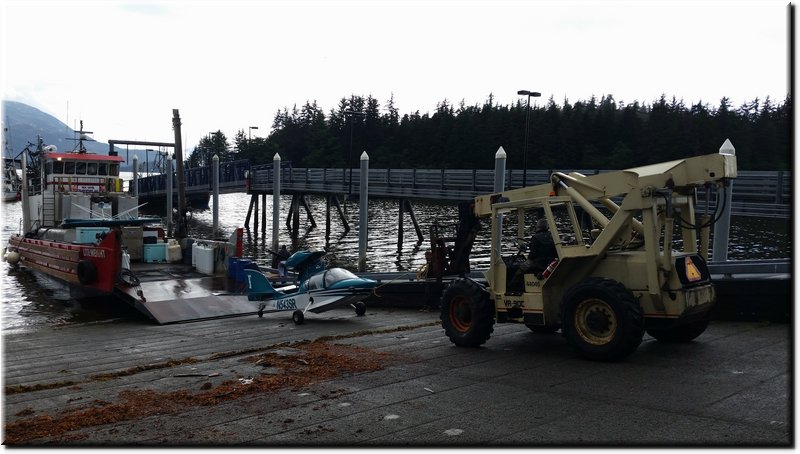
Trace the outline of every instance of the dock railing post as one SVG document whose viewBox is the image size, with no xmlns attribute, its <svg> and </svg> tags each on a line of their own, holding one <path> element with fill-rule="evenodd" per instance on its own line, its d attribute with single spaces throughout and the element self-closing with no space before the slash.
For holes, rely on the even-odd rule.
<svg viewBox="0 0 800 454">
<path fill-rule="evenodd" d="M 173 203 L 173 181 L 172 158 L 171 154 L 167 154 L 166 158 L 166 193 L 167 199 L 166 210 L 167 228 L 168 236 L 172 236 L 173 215 L 172 211 Z"/>
<path fill-rule="evenodd" d="M 497 151 L 495 155 L 494 187 L 494 192 L 502 192 L 505 186 L 506 160 L 507 156 L 502 146 Z M 496 236 L 494 239 L 494 244 L 501 244 L 500 240 L 501 240 L 502 223 L 503 219 L 501 213 L 499 216 L 499 226 L 496 232 Z M 492 254 L 495 253 L 493 249 Z"/>
<path fill-rule="evenodd" d="M 495 157 L 494 185 L 494 192 L 500 192 L 504 190 L 505 184 L 505 176 L 506 160 L 507 156 L 502 146 L 496 151 Z"/>
<path fill-rule="evenodd" d="M 369 157 L 365 150 L 360 157 L 360 197 L 359 220 L 359 252 L 358 271 L 365 272 L 368 228 L 368 189 Z"/>
<path fill-rule="evenodd" d="M 272 206 L 273 210 L 272 229 L 272 250 L 277 252 L 279 241 L 279 228 L 280 224 L 279 219 L 280 208 L 279 208 L 280 192 L 281 188 L 280 186 L 281 174 L 280 170 L 281 162 L 281 156 L 276 152 L 273 159 L 273 197 Z"/>
<path fill-rule="evenodd" d="M 728 258 L 728 249 L 730 222 L 732 203 L 733 181 L 723 182 L 726 186 L 724 195 L 726 200 L 722 201 L 718 195 L 716 203 L 718 208 L 720 203 L 724 203 L 724 208 L 718 220 L 714 225 L 713 248 L 712 262 L 725 262 Z M 722 154 L 735 155 L 735 149 L 729 139 L 726 139 L 720 148 L 718 153 Z"/>
<path fill-rule="evenodd" d="M 216 153 L 212 158 L 212 186 L 213 208 L 213 238 L 216 238 L 219 234 L 219 158 Z"/>
</svg>

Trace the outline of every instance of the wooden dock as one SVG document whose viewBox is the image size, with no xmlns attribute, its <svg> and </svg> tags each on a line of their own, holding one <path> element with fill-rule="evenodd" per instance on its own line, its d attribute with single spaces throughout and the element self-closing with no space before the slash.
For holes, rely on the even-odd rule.
<svg viewBox="0 0 800 454">
<path fill-rule="evenodd" d="M 207 447 L 211 446 L 332 447 L 492 446 L 497 447 L 599 446 L 720 447 L 789 447 L 793 446 L 792 411 L 791 325 L 745 322 L 712 322 L 705 334 L 689 344 L 668 344 L 646 336 L 638 350 L 624 362 L 611 364 L 581 360 L 560 335 L 539 335 L 518 324 L 497 325 L 492 337 L 482 349 L 459 348 L 450 344 L 439 325 L 437 312 L 380 308 L 358 318 L 349 309 L 312 315 L 303 326 L 296 326 L 283 314 L 208 320 L 192 324 L 153 325 L 139 319 L 52 327 L 4 335 L 4 446 L 69 447 Z M 341 367 L 315 368 L 315 362 L 352 357 L 377 366 L 365 371 Z M 328 356 L 305 356 L 312 346 Z"/>
</svg>

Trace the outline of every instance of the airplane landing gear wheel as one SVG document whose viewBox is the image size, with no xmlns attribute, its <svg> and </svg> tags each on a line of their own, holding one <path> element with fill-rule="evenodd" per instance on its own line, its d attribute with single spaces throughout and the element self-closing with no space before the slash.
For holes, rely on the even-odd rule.
<svg viewBox="0 0 800 454">
<path fill-rule="evenodd" d="M 354 305 L 356 315 L 359 316 L 364 316 L 366 312 L 366 306 L 364 302 L 356 302 Z"/>
<path fill-rule="evenodd" d="M 258 310 L 257 313 L 258 317 L 261 318 L 263 317 L 264 313 L 264 306 L 262 305 L 260 305 Z"/>
<path fill-rule="evenodd" d="M 302 311 L 301 310 L 297 310 L 293 312 L 292 317 L 293 322 L 297 325 L 301 325 L 304 321 L 304 315 Z"/>
</svg>

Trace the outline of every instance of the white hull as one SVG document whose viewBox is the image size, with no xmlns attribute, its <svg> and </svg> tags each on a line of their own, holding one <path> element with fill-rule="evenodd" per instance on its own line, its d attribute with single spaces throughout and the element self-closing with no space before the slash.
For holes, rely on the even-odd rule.
<svg viewBox="0 0 800 454">
<path fill-rule="evenodd" d="M 254 301 L 258 310 L 265 313 L 287 311 L 294 311 L 299 310 L 305 312 L 321 313 L 339 307 L 347 307 L 366 298 L 371 294 L 372 290 L 363 290 L 333 289 L 331 290 L 325 290 L 313 291 L 306 293 L 290 294 L 280 298 L 268 301 Z"/>
<path fill-rule="evenodd" d="M 3 194 L 3 202 L 12 202 L 17 201 L 19 200 L 19 196 L 17 192 L 15 191 L 4 191 Z"/>
</svg>

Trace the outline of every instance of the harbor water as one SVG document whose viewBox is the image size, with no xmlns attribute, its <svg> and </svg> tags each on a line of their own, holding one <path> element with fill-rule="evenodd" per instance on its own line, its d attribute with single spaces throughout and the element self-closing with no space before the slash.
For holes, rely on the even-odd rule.
<svg viewBox="0 0 800 454">
<path fill-rule="evenodd" d="M 0 263 L 0 281 L 2 300 L 2 328 L 4 332 L 29 329 L 37 326 L 92 322 L 122 317 L 139 316 L 132 309 L 105 301 L 74 301 L 62 285 L 41 275 L 13 268 L 5 263 Z M 415 274 L 425 263 L 425 251 L 429 249 L 430 227 L 435 222 L 452 225 L 457 222 L 457 208 L 454 204 L 414 201 L 414 212 L 425 239 L 420 244 L 409 215 L 404 215 L 404 239 L 402 249 L 398 250 L 398 200 L 375 199 L 369 202 L 369 237 L 367 253 L 367 271 L 403 271 Z M 292 251 L 304 249 L 327 249 L 328 264 L 356 271 L 358 256 L 358 202 L 344 202 L 343 206 L 350 228 L 347 233 L 335 209 L 331 209 L 331 233 L 327 239 L 325 228 L 325 199 L 309 195 L 308 200 L 317 227 L 312 229 L 304 209 L 300 215 L 300 229 L 296 236 L 290 236 L 286 224 L 291 197 L 282 196 L 279 243 Z M 791 220 L 733 216 L 730 230 L 729 260 L 791 258 Z M 269 265 L 272 260 L 272 218 L 271 196 L 267 196 L 267 207 L 260 207 L 258 232 L 245 230 L 243 255 L 254 258 L 259 265 Z M 244 225 L 251 197 L 243 193 L 220 194 L 219 228 L 225 238 Z M 5 248 L 9 236 L 20 231 L 21 202 L 2 204 L 2 233 L 0 241 Z M 212 238 L 212 210 L 192 212 L 189 223 L 190 237 Z M 471 258 L 471 269 L 488 268 L 488 227 L 484 227 L 477 237 Z M 267 212 L 265 235 L 261 233 L 263 209 Z"/>
</svg>

